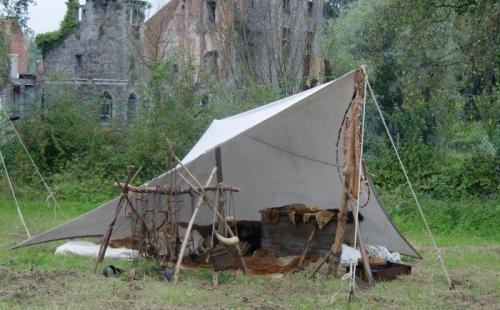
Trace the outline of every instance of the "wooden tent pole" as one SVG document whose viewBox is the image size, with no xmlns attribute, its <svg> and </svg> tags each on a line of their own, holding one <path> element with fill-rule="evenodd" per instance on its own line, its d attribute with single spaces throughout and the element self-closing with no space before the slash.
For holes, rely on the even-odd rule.
<svg viewBox="0 0 500 310">
<path fill-rule="evenodd" d="M 226 216 L 225 213 L 224 198 L 226 192 L 218 191 L 217 211 L 223 216 L 218 219 L 218 229 L 220 233 L 222 232 L 221 227 L 224 225 Z M 217 169 L 217 183 L 220 187 L 223 183 L 222 160 L 221 152 L 221 148 L 217 147 L 215 150 L 215 161 Z M 218 287 L 219 281 L 219 271 L 212 270 L 212 282 L 214 287 Z M 216 231 L 215 226 L 212 226 L 212 229 Z"/>
<path fill-rule="evenodd" d="M 222 166 L 222 162 L 221 149 L 222 148 L 218 147 L 215 150 L 215 161 L 217 169 L 217 184 L 220 186 L 224 182 L 223 177 Z M 217 209 L 220 214 L 221 214 L 223 218 L 219 220 L 219 224 L 218 222 L 219 230 L 225 222 L 224 220 L 226 215 L 225 216 L 225 211 L 224 192 L 219 192 Z"/>
<path fill-rule="evenodd" d="M 224 225 L 227 231 L 231 237 L 235 236 L 230 227 L 225 220 L 226 215 L 225 214 L 224 201 L 221 194 L 219 198 L 217 209 L 214 208 L 214 211 L 218 217 L 219 221 L 220 221 L 219 226 Z M 223 182 L 223 177 L 221 148 L 217 147 L 215 150 L 215 156 L 217 171 L 217 181 L 219 185 Z M 242 268 L 245 275 L 247 271 L 245 260 L 244 262 L 243 254 L 238 243 L 236 247 Z"/>
<path fill-rule="evenodd" d="M 177 261 L 173 278 L 173 284 L 176 285 L 178 281 L 179 274 L 184 254 L 188 241 L 192 228 L 200 207 L 205 200 L 205 193 L 203 192 L 198 195 L 198 201 L 189 223 L 187 228 L 185 234 L 181 247 L 178 259 Z M 208 186 L 211 182 L 213 176 L 217 170 L 215 166 L 210 174 L 205 186 Z"/>
<path fill-rule="evenodd" d="M 361 167 L 360 163 L 361 159 L 361 150 L 362 146 L 359 140 L 363 131 L 359 132 L 360 126 L 359 122 L 361 117 L 361 113 L 364 108 L 363 103 L 364 102 L 366 78 L 364 67 L 357 70 L 355 92 L 351 103 L 352 107 L 351 118 L 346 124 L 347 135 L 346 136 L 346 150 L 344 174 L 345 175 L 344 184 L 344 190 L 341 207 L 339 211 L 337 227 L 333 249 L 332 258 L 330 262 L 330 270 L 336 275 L 338 275 L 338 265 L 339 267 L 342 251 L 342 246 L 345 230 L 347 206 L 351 197 L 355 197 L 359 199 L 358 195 L 359 191 L 359 180 L 361 172 L 355 167 Z M 369 284 L 372 285 L 374 282 L 373 277 L 366 253 L 364 242 L 358 224 L 358 240 L 363 263 L 364 270 Z M 355 221 L 358 220 L 356 215 Z"/>
</svg>

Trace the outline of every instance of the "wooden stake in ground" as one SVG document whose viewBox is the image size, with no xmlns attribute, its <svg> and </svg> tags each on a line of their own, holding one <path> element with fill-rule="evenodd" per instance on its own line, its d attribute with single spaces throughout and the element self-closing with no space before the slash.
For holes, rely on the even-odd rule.
<svg viewBox="0 0 500 310">
<path fill-rule="evenodd" d="M 173 284 L 176 285 L 178 281 L 180 269 L 182 262 L 184 254 L 189 238 L 193 225 L 199 210 L 201 206 L 204 202 L 206 197 L 205 196 L 205 191 L 199 193 L 197 198 L 198 198 L 197 204 L 194 210 L 191 218 L 187 228 L 185 234 L 181 247 L 178 259 L 177 261 L 173 278 Z M 205 186 L 207 186 L 211 183 L 213 176 L 217 170 L 215 166 L 210 174 Z"/>
<path fill-rule="evenodd" d="M 25 221 L 18 202 L 17 199 L 10 177 L 6 166 L 2 152 L 0 150 L 0 161 L 2 164 L 6 177 L 8 183 L 13 197 L 20 220 L 26 232 L 28 239 L 30 239 L 31 235 Z"/>
<path fill-rule="evenodd" d="M 94 267 L 94 272 L 96 272 L 99 265 L 104 259 L 105 255 L 117 218 L 121 211 L 123 204 L 131 202 L 128 199 L 128 184 L 134 181 L 134 180 L 141 170 L 143 168 L 139 168 L 136 173 L 132 176 L 132 169 L 135 167 L 130 166 L 128 170 L 128 174 L 126 182 L 115 212 L 113 219 L 109 225 L 107 231 L 103 236 L 98 254 L 96 260 Z M 113 174 L 117 182 L 116 176 Z"/>
<path fill-rule="evenodd" d="M 305 248 L 298 264 L 297 268 L 300 269 L 302 268 L 304 261 L 310 246 L 310 244 L 314 237 L 316 232 L 317 226 L 315 225 L 312 230 L 308 239 L 306 243 Z"/>
<path fill-rule="evenodd" d="M 374 285 L 375 282 L 373 276 L 366 252 L 366 248 L 365 245 L 360 226 L 358 225 L 357 239 L 362 257 L 363 267 L 367 281 L 370 286 Z"/>
</svg>

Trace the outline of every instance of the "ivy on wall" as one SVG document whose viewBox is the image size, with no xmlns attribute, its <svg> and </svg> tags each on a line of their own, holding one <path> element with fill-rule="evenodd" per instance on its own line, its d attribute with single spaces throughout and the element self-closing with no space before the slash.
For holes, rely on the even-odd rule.
<svg viewBox="0 0 500 310">
<path fill-rule="evenodd" d="M 46 55 L 49 50 L 61 44 L 69 35 L 73 33 L 74 29 L 78 27 L 79 23 L 78 21 L 77 10 L 79 6 L 79 0 L 68 0 L 66 3 L 67 11 L 63 20 L 60 25 L 60 29 L 56 31 L 37 35 L 35 39 L 36 44 L 38 48 L 42 53 L 42 55 Z"/>
<path fill-rule="evenodd" d="M 8 82 L 9 74 L 9 47 L 7 35 L 4 30 L 0 28 L 0 87 L 2 87 Z"/>
</svg>

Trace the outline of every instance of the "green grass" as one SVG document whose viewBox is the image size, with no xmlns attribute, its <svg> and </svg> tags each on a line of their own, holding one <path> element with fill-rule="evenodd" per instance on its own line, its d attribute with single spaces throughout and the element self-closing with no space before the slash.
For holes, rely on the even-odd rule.
<svg viewBox="0 0 500 310">
<path fill-rule="evenodd" d="M 61 242 L 57 242 L 14 250 L 8 249 L 27 237 L 17 217 L 16 210 L 9 197 L 0 196 L 0 309 L 49 309 L 60 308 L 67 309 L 122 308 L 143 309 L 180 309 L 191 308 L 200 309 L 239 308 L 296 309 L 385 309 L 389 308 L 418 309 L 455 309 L 459 308 L 498 309 L 500 297 L 500 239 L 497 233 L 486 235 L 481 227 L 468 232 L 459 224 L 444 231 L 437 228 L 436 239 L 441 248 L 456 286 L 455 291 L 448 291 L 439 265 L 434 258 L 434 252 L 419 222 L 405 222 L 409 211 L 398 214 L 392 210 L 396 220 L 420 253 L 424 256 L 424 260 L 410 260 L 414 274 L 392 281 L 378 284 L 373 288 L 366 288 L 361 283 L 352 303 L 348 304 L 348 282 L 321 275 L 313 281 L 308 276 L 311 272 L 301 272 L 287 275 L 279 279 L 270 279 L 239 274 L 225 276 L 220 287 L 216 289 L 212 288 L 210 274 L 204 270 L 187 270 L 182 272 L 179 285 L 175 287 L 159 280 L 160 276 L 155 271 L 155 261 L 146 260 L 136 263 L 120 261 L 113 263 L 125 269 L 136 268 L 139 280 L 129 282 L 124 279 L 108 279 L 92 272 L 93 259 L 70 256 L 56 256 L 52 253 Z M 94 204 L 67 202 L 61 202 L 64 213 L 55 215 L 52 208 L 47 207 L 43 202 L 20 201 L 28 224 L 34 234 L 41 232 L 93 208 Z M 443 202 L 433 202 L 437 205 L 444 206 Z M 497 202 L 488 202 L 490 206 L 495 206 Z"/>
</svg>

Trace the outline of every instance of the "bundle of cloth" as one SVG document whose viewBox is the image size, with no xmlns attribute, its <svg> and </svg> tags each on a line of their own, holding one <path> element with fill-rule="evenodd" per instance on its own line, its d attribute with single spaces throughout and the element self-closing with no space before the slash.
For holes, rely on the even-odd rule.
<svg viewBox="0 0 500 310">
<path fill-rule="evenodd" d="M 56 248 L 55 255 L 65 255 L 70 254 L 79 256 L 96 257 L 99 251 L 100 245 L 89 241 L 77 240 L 72 240 L 67 242 Z M 123 247 L 119 248 L 108 247 L 105 254 L 105 258 L 118 259 L 124 259 L 129 260 L 136 259 L 140 258 L 139 251 Z"/>
<path fill-rule="evenodd" d="M 386 261 L 386 262 L 399 263 L 401 262 L 401 257 L 400 253 L 396 252 L 391 253 L 386 247 L 378 245 L 365 245 L 367 256 L 380 259 Z M 359 250 L 344 244 L 342 245 L 341 266 L 349 266 L 351 262 L 358 262 L 361 258 L 361 254 Z"/>
</svg>

